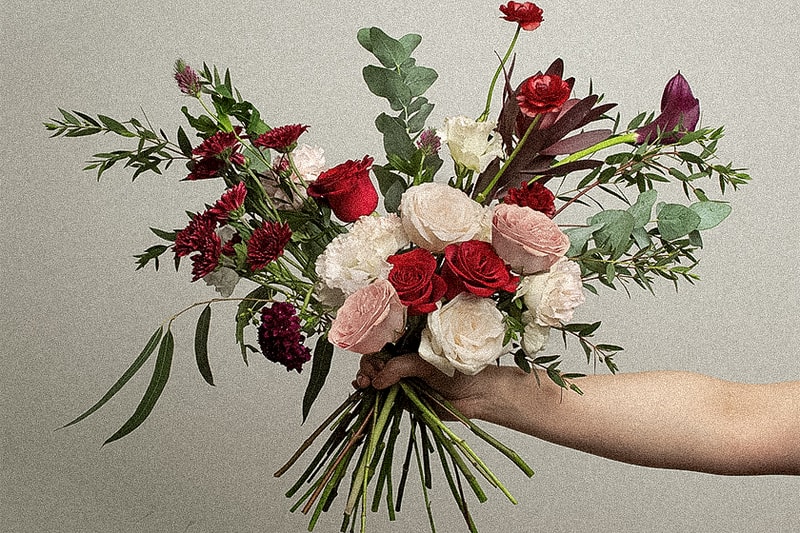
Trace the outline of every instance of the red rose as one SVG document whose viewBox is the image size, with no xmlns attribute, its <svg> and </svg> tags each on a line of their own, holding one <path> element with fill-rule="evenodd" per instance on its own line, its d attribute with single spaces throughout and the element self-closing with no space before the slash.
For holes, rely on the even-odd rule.
<svg viewBox="0 0 800 533">
<path fill-rule="evenodd" d="M 489 243 L 476 240 L 472 240 L 449 245 L 444 250 L 445 262 L 441 273 L 448 286 L 446 298 L 451 299 L 461 292 L 468 291 L 480 297 L 488 297 L 498 291 L 514 292 L 519 281 L 518 277 L 511 274 L 509 268 L 497 254 Z"/>
<path fill-rule="evenodd" d="M 526 186 L 524 185 L 519 188 L 510 188 L 504 199 L 504 203 L 527 207 L 543 213 L 552 219 L 555 215 L 555 206 L 554 202 L 555 198 L 554 194 L 540 182 L 536 181 Z"/>
<path fill-rule="evenodd" d="M 361 161 L 349 160 L 322 173 L 307 189 L 309 196 L 327 201 L 336 217 L 345 222 L 353 222 L 362 216 L 371 214 L 378 205 L 378 194 L 368 175 L 374 158 L 366 155 Z"/>
<path fill-rule="evenodd" d="M 414 315 L 430 313 L 436 309 L 436 303 L 446 294 L 447 286 L 443 278 L 435 273 L 437 266 L 437 260 L 429 251 L 419 248 L 415 248 L 409 252 L 391 256 L 386 260 L 394 266 L 389 274 L 388 279 L 397 292 L 401 302 L 408 307 L 408 313 Z"/>
<path fill-rule="evenodd" d="M 530 2 L 521 3 L 510 1 L 506 5 L 502 5 L 498 8 L 505 16 L 503 18 L 508 21 L 517 22 L 523 30 L 530 31 L 537 29 L 543 20 L 542 15 L 542 9 Z"/>
<path fill-rule="evenodd" d="M 533 117 L 540 114 L 558 111 L 569 97 L 572 86 L 557 75 L 538 74 L 529 78 L 522 83 L 516 96 L 520 109 L 525 115 Z"/>
</svg>

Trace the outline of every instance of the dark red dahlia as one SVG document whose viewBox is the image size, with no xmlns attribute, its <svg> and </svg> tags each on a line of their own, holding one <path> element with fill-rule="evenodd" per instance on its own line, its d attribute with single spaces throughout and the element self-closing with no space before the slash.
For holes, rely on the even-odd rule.
<svg viewBox="0 0 800 533">
<path fill-rule="evenodd" d="M 244 182 L 239 182 L 233 187 L 227 190 L 209 211 L 217 220 L 222 222 L 226 221 L 231 213 L 238 211 L 242 208 L 247 192 Z"/>
<path fill-rule="evenodd" d="M 272 149 L 286 154 L 295 148 L 299 136 L 307 130 L 309 126 L 298 124 L 287 125 L 274 128 L 267 132 L 262 134 L 252 141 L 254 145 L 258 147 Z"/>
<path fill-rule="evenodd" d="M 304 338 L 301 331 L 300 322 L 297 316 L 295 307 L 285 302 L 275 302 L 270 306 L 262 309 L 261 323 L 258 330 L 258 340 L 262 353 L 268 360 L 282 364 L 286 367 L 288 371 L 295 370 L 300 374 L 303 364 L 311 359 L 311 352 L 304 344 Z"/>
<path fill-rule="evenodd" d="M 555 217 L 555 195 L 546 187 L 537 181 L 526 186 L 524 185 L 519 188 L 515 188 L 509 189 L 507 194 L 504 199 L 505 204 L 512 204 L 530 208 L 534 210 L 542 212 L 550 218 Z"/>
<path fill-rule="evenodd" d="M 255 230 L 247 243 L 247 260 L 248 264 L 253 271 L 260 270 L 283 254 L 284 249 L 291 237 L 292 233 L 288 225 L 284 223 L 272 222 L 266 222 Z"/>
</svg>

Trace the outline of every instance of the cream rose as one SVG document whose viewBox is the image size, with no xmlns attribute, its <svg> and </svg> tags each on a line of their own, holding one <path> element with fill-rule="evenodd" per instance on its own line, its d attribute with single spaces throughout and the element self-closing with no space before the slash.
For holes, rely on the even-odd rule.
<svg viewBox="0 0 800 533">
<path fill-rule="evenodd" d="M 365 354 L 375 353 L 381 350 L 385 344 L 399 340 L 405 327 L 406 309 L 402 304 L 393 286 L 386 280 L 378 280 L 373 283 L 355 292 L 347 298 L 335 317 L 329 331 L 328 338 L 334 345 L 356 353 Z"/>
<path fill-rule="evenodd" d="M 451 156 L 456 163 L 470 170 L 478 172 L 483 172 L 492 160 L 503 154 L 500 136 L 495 131 L 496 123 L 490 121 L 484 122 L 477 122 L 473 119 L 463 116 L 445 118 L 444 129 L 438 132 L 440 136 L 448 146 Z"/>
<path fill-rule="evenodd" d="M 499 358 L 506 351 L 503 343 L 505 332 L 502 315 L 491 299 L 476 297 L 467 293 L 461 293 L 448 303 L 428 315 L 427 326 L 423 331 L 418 352 L 421 357 L 449 376 L 453 376 L 456 370 L 466 375 L 474 375 Z"/>
<path fill-rule="evenodd" d="M 567 323 L 572 319 L 575 309 L 585 302 L 580 267 L 575 262 L 562 258 L 550 268 L 548 272 L 524 277 L 518 288 L 517 295 L 522 297 L 527 308 L 535 314 L 535 322 L 543 326 L 557 326 Z"/>
<path fill-rule="evenodd" d="M 480 204 L 469 198 L 467 194 L 460 190 L 441 183 L 425 183 L 410 188 L 403 193 L 400 204 L 400 216 L 403 227 L 411 242 L 434 253 L 441 253 L 447 245 L 478 238 L 485 233 L 484 209 Z"/>
<path fill-rule="evenodd" d="M 542 213 L 526 207 L 510 204 L 500 204 L 495 208 L 492 224 L 492 245 L 499 256 L 508 263 L 515 272 L 525 275 L 545 271 L 565 255 L 570 246 L 569 239 L 548 216 Z"/>
</svg>

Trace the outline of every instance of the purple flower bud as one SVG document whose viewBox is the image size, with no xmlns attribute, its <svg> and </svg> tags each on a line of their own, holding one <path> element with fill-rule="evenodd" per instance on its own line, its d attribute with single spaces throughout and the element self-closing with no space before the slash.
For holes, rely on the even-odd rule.
<svg viewBox="0 0 800 533">
<path fill-rule="evenodd" d="M 679 127 L 679 135 L 668 135 L 662 138 L 662 142 L 668 143 L 675 142 L 680 139 L 681 134 L 694 130 L 699 120 L 700 109 L 699 100 L 694 97 L 686 79 L 678 72 L 667 84 L 662 95 L 661 108 L 661 114 L 649 124 L 636 130 L 637 144 L 654 141 L 660 132 L 665 133 L 671 132 Z"/>
<path fill-rule="evenodd" d="M 426 155 L 433 155 L 437 154 L 441 146 L 441 140 L 434 129 L 429 128 L 421 132 L 417 140 L 416 144 L 419 149 L 423 150 Z"/>
<path fill-rule="evenodd" d="M 175 72 L 174 77 L 178 84 L 180 90 L 185 94 L 192 96 L 196 96 L 200 93 L 201 85 L 198 75 L 194 69 L 193 69 L 182 60 L 178 59 L 175 64 Z"/>
</svg>

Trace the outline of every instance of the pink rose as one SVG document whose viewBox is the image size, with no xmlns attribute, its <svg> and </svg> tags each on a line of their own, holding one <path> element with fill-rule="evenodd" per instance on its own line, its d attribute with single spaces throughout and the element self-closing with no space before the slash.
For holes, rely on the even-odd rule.
<svg viewBox="0 0 800 533">
<path fill-rule="evenodd" d="M 405 328 L 406 308 L 401 302 L 392 284 L 388 280 L 380 279 L 354 292 L 347 298 L 334 319 L 328 335 L 329 340 L 336 346 L 356 353 L 367 354 L 379 352 L 387 343 L 398 341 Z"/>
<path fill-rule="evenodd" d="M 510 204 L 499 204 L 495 210 L 492 223 L 492 245 L 499 256 L 510 265 L 512 270 L 520 274 L 527 275 L 547 270 L 565 255 L 570 245 L 568 238 L 549 217 L 542 213 L 529 208 Z"/>
</svg>

